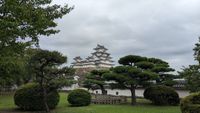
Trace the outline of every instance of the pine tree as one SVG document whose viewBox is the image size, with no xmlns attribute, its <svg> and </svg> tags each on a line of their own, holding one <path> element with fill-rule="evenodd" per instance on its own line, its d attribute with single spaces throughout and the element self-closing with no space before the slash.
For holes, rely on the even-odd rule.
<svg viewBox="0 0 200 113">
<path fill-rule="evenodd" d="M 56 90 L 61 87 L 66 85 L 70 85 L 71 82 L 72 84 L 72 75 L 74 74 L 74 70 L 70 68 L 66 67 L 61 67 L 62 64 L 66 63 L 67 59 L 68 58 L 64 56 L 60 53 L 56 51 L 51 51 L 53 52 L 46 50 L 39 50 L 36 54 L 32 56 L 29 63 L 30 65 L 30 69 L 32 69 L 32 73 L 34 74 L 36 78 L 35 82 L 39 83 L 40 87 L 41 87 L 43 96 L 43 100 L 46 110 L 47 113 L 51 112 L 50 111 L 49 108 L 47 104 L 47 93 L 51 91 L 52 90 Z"/>
<path fill-rule="evenodd" d="M 131 104 L 134 105 L 136 102 L 136 98 L 135 91 L 137 87 L 141 86 L 145 86 L 151 84 L 152 80 L 155 80 L 160 76 L 154 72 L 153 73 L 150 69 L 153 67 L 153 63 L 148 61 L 148 58 L 134 55 L 129 55 L 119 59 L 118 63 L 119 62 L 122 66 L 118 66 L 111 69 L 111 72 L 107 73 L 106 72 L 103 76 L 108 80 L 111 81 L 116 81 L 110 85 L 116 88 L 120 88 L 129 89 L 131 92 L 131 96 L 132 100 Z"/>
</svg>

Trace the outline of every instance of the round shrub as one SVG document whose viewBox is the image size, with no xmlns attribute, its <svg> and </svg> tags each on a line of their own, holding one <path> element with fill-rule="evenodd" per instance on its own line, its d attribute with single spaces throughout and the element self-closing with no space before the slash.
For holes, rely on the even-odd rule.
<svg viewBox="0 0 200 113">
<path fill-rule="evenodd" d="M 14 101 L 15 105 L 16 105 L 20 108 L 24 110 L 45 110 L 45 106 L 43 102 L 42 90 L 41 89 L 39 86 L 39 84 L 33 83 L 29 83 L 27 84 L 22 86 L 15 92 L 14 97 Z M 48 92 L 47 93 L 47 103 L 50 109 L 54 109 L 57 105 L 59 101 L 59 95 L 57 91 L 55 89 L 54 91 Z"/>
<path fill-rule="evenodd" d="M 180 105 L 182 113 L 200 113 L 200 93 L 195 93 L 193 94 L 192 94 L 186 97 L 181 100 L 181 104 Z"/>
<path fill-rule="evenodd" d="M 171 87 L 163 86 L 152 86 L 148 88 L 144 91 L 144 98 L 145 98 L 153 102 L 154 104 L 159 105 L 178 105 L 180 101 L 178 93 L 172 88 Z"/>
<path fill-rule="evenodd" d="M 73 106 L 88 106 L 91 102 L 91 96 L 89 92 L 85 90 L 81 89 L 77 89 L 72 91 L 71 91 L 68 96 L 68 102 Z"/>
</svg>

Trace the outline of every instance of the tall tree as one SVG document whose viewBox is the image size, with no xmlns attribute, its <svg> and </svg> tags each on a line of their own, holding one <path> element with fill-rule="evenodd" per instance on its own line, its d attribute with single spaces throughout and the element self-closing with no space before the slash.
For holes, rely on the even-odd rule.
<svg viewBox="0 0 200 113">
<path fill-rule="evenodd" d="M 182 71 L 179 72 L 180 76 L 182 76 L 186 81 L 186 87 L 189 91 L 190 89 L 190 92 L 196 92 L 200 91 L 200 83 L 199 85 L 200 81 L 200 36 L 199 38 L 199 42 L 195 44 L 195 46 L 193 50 L 194 50 L 194 55 L 195 61 L 199 62 L 195 65 L 191 65 L 188 67 L 184 67 Z"/>
<path fill-rule="evenodd" d="M 23 55 L 17 56 L 11 56 L 10 58 L 8 55 L 6 61 L 0 61 L 5 63 L 0 63 L 1 70 L 0 73 L 0 86 L 1 88 L 0 89 L 4 89 L 8 90 L 14 85 L 21 86 L 19 85 L 25 84 L 32 80 L 32 81 L 34 80 L 33 76 L 34 77 L 31 71 L 28 66 L 29 65 L 29 61 L 33 55 L 37 53 L 39 50 L 40 49 L 28 48 L 24 51 Z"/>
<path fill-rule="evenodd" d="M 106 85 L 105 81 L 105 77 L 104 79 L 103 74 L 108 72 L 108 70 L 92 70 L 87 76 L 86 74 L 85 82 L 84 80 L 83 86 L 87 88 L 97 88 L 101 89 L 103 95 L 106 95 L 107 93 L 104 86 Z"/>
<path fill-rule="evenodd" d="M 185 85 L 188 90 L 190 90 L 190 92 L 196 92 L 200 91 L 200 74 L 199 69 L 200 71 L 200 66 L 198 65 L 190 65 L 190 66 L 186 68 L 182 68 L 184 69 L 180 72 L 179 71 L 180 76 L 184 78 L 186 80 L 186 84 Z"/>
<path fill-rule="evenodd" d="M 32 68 L 32 72 L 35 74 L 36 78 L 36 82 L 39 82 L 41 89 L 42 87 L 43 101 L 46 108 L 46 112 L 50 113 L 47 103 L 47 93 L 51 91 L 52 90 L 55 90 L 65 85 L 69 85 L 71 82 L 73 77 L 71 75 L 75 74 L 74 73 L 74 70 L 70 68 L 66 67 L 62 67 L 63 64 L 66 63 L 67 58 L 60 53 L 56 51 L 50 52 L 52 51 L 45 50 L 41 50 L 35 54 L 30 60 L 30 68 Z M 50 87 L 51 90 L 49 90 Z"/>
<path fill-rule="evenodd" d="M 129 89 L 131 92 L 131 96 L 132 100 L 131 104 L 133 105 L 136 103 L 136 99 L 135 90 L 138 86 L 144 86 L 150 84 L 151 84 L 152 80 L 156 80 L 154 79 L 158 78 L 158 74 L 155 73 L 148 69 L 152 68 L 153 64 L 150 62 L 148 62 L 148 58 L 139 56 L 132 55 L 128 55 L 119 59 L 119 63 L 124 66 L 118 66 L 113 68 L 110 73 L 106 73 L 103 75 L 106 79 L 112 81 L 116 81 L 114 82 L 110 85 L 115 87 Z"/>
<path fill-rule="evenodd" d="M 11 72 L 15 71 L 14 68 L 19 66 L 15 63 L 16 59 L 19 59 L 20 55 L 22 55 L 26 47 L 31 45 L 34 44 L 38 45 L 39 41 L 39 36 L 47 36 L 60 32 L 54 28 L 58 25 L 57 24 L 54 20 L 61 18 L 72 10 L 72 7 L 68 7 L 67 5 L 63 6 L 52 4 L 52 0 L 0 0 L 0 71 L 1 69 L 0 78 L 4 78 L 4 81 L 8 81 L 10 79 L 11 73 Z"/>
<path fill-rule="evenodd" d="M 23 84 L 25 84 L 31 81 L 34 81 L 35 79 L 32 73 L 30 68 L 29 67 L 29 62 L 32 57 L 33 56 L 38 52 L 41 50 L 37 48 L 26 48 L 23 55 L 21 55 L 21 58 L 20 56 L 19 61 L 21 65 L 18 65 L 18 70 L 21 72 L 19 72 L 14 75 L 12 75 L 16 78 L 15 80 L 15 84 L 19 86 Z"/>
<path fill-rule="evenodd" d="M 62 7 L 59 5 L 55 5 L 57 4 L 51 5 L 53 0 L 0 0 L 0 51 L 4 50 L 5 49 L 10 48 L 14 51 L 16 51 L 16 48 L 12 48 L 13 47 L 18 46 L 21 44 L 28 42 L 34 43 L 38 43 L 39 39 L 39 36 L 43 35 L 48 36 L 52 34 L 58 33 L 60 31 L 54 29 L 57 25 L 57 23 L 53 20 L 60 18 L 61 18 L 66 14 L 70 12 L 72 8 L 67 6 Z"/>
<path fill-rule="evenodd" d="M 16 57 L 12 57 L 12 58 L 8 56 L 7 58 L 3 59 L 0 58 L 0 62 L 4 62 L 5 63 L 0 63 L 0 90 L 5 90 L 3 89 L 9 90 L 13 85 L 14 84 L 16 83 L 17 77 L 14 75 L 17 75 L 23 73 L 23 63 L 22 63 L 20 58 Z M 2 61 L 5 60 L 7 61 Z"/>
</svg>

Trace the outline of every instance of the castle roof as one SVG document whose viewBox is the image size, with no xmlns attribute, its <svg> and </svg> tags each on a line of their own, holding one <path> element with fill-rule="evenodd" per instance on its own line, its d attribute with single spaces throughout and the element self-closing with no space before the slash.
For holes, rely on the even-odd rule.
<svg viewBox="0 0 200 113">
<path fill-rule="evenodd" d="M 76 60 L 74 61 L 81 60 L 83 59 L 79 56 L 76 57 L 72 59 Z"/>
<path fill-rule="evenodd" d="M 112 63 L 115 62 L 111 60 L 112 58 L 111 56 L 110 58 L 110 53 L 105 52 L 108 50 L 108 49 L 103 46 L 98 44 L 96 48 L 94 48 L 95 52 L 91 53 L 92 55 L 93 56 L 89 56 L 84 60 L 79 56 L 74 58 L 75 62 L 72 63 L 72 66 L 93 66 L 100 67 L 98 66 L 102 67 L 101 66 L 111 67 L 115 64 Z M 100 50 L 102 51 L 99 51 Z"/>
<path fill-rule="evenodd" d="M 103 54 L 110 55 L 109 53 L 103 52 L 94 52 L 90 54 L 94 55 L 99 54 L 99 53 L 103 55 Z"/>
<path fill-rule="evenodd" d="M 96 50 L 103 49 L 104 50 L 108 50 L 108 49 L 101 45 L 97 44 L 97 47 L 93 49 Z"/>
</svg>

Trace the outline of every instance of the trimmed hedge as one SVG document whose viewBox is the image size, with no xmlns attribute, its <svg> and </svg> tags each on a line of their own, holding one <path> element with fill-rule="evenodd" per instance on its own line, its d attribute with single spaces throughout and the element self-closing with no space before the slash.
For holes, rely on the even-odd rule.
<svg viewBox="0 0 200 113">
<path fill-rule="evenodd" d="M 45 106 L 43 102 L 42 90 L 41 89 L 39 86 L 39 84 L 33 83 L 29 83 L 27 84 L 22 86 L 15 92 L 14 97 L 14 101 L 15 105 L 16 105 L 20 108 L 24 110 L 45 110 Z M 55 90 L 56 91 L 51 91 L 51 92 L 47 94 L 47 103 L 50 109 L 54 109 L 57 105 L 59 101 L 59 95 L 57 91 Z"/>
<path fill-rule="evenodd" d="M 91 96 L 89 92 L 85 90 L 81 89 L 77 89 L 72 91 L 71 91 L 68 96 L 68 102 L 73 106 L 88 106 L 91 102 Z"/>
<path fill-rule="evenodd" d="M 198 93 L 194 93 L 186 97 L 181 100 L 181 105 L 180 105 L 182 113 L 200 113 L 200 92 Z"/>
<path fill-rule="evenodd" d="M 144 91 L 144 98 L 145 98 L 152 101 L 154 104 L 159 105 L 178 105 L 180 101 L 178 93 L 172 88 L 167 86 L 162 86 L 158 85 L 160 86 L 152 86 L 148 88 Z"/>
</svg>

